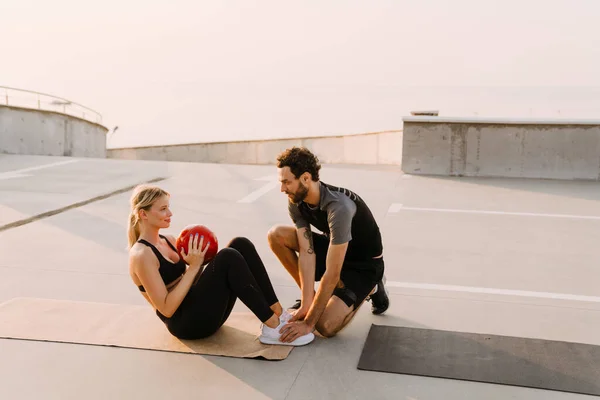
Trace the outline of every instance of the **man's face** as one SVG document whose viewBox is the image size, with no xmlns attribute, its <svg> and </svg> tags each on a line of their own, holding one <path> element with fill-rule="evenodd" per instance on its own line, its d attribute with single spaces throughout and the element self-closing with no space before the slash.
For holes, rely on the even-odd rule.
<svg viewBox="0 0 600 400">
<path fill-rule="evenodd" d="M 278 177 L 281 184 L 280 190 L 288 195 L 289 198 L 292 202 L 297 203 L 305 199 L 308 193 L 308 187 L 303 184 L 300 179 L 296 178 L 288 166 L 278 169 Z"/>
</svg>

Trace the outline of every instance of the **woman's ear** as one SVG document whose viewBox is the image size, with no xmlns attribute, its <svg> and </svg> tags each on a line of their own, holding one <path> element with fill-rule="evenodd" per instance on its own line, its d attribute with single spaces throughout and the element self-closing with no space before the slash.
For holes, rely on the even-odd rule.
<svg viewBox="0 0 600 400">
<path fill-rule="evenodd" d="M 146 210 L 142 210 L 144 209 L 140 210 L 138 216 L 139 216 L 139 220 L 147 219 L 147 214 Z"/>
</svg>

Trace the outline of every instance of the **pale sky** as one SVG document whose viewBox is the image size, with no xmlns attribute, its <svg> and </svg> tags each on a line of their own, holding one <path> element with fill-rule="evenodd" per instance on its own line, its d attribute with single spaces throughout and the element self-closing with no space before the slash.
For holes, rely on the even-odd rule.
<svg viewBox="0 0 600 400">
<path fill-rule="evenodd" d="M 106 0 L 91 7 L 89 2 L 66 0 L 0 0 L 0 85 L 48 92 L 83 104 L 99 111 L 109 127 L 120 125 L 111 145 L 139 143 L 280 137 L 308 134 L 339 134 L 400 128 L 407 107 L 452 108 L 453 101 L 430 98 L 405 86 L 569 86 L 600 87 L 600 0 L 395 0 L 250 1 L 246 0 L 192 1 Z M 560 102 L 547 107 L 564 108 L 576 106 Z M 594 103 L 587 112 L 600 111 L 600 104 Z M 477 103 L 467 107 L 477 113 Z"/>
</svg>

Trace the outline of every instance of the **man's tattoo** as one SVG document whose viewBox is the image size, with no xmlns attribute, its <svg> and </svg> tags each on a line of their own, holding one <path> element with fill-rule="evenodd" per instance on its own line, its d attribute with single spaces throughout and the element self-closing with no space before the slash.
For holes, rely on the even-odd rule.
<svg viewBox="0 0 600 400">
<path fill-rule="evenodd" d="M 311 230 L 306 229 L 304 232 L 304 237 L 308 240 L 309 244 L 309 247 L 307 251 L 309 255 L 314 253 L 313 241 L 312 234 Z"/>
</svg>

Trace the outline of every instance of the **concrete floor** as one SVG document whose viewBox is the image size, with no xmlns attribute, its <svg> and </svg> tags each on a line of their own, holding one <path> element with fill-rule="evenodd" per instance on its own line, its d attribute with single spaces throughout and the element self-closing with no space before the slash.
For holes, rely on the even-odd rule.
<svg viewBox="0 0 600 400">
<path fill-rule="evenodd" d="M 597 264 L 600 257 L 600 190 L 597 183 L 557 181 L 441 178 L 406 176 L 397 167 L 324 166 L 321 180 L 353 189 L 367 201 L 378 220 L 384 237 L 386 271 L 392 304 L 386 316 L 373 316 L 364 306 L 350 326 L 334 339 L 318 339 L 310 346 L 294 349 L 286 361 L 273 362 L 79 345 L 0 339 L 0 385 L 2 399 L 161 399 L 165 398 L 300 399 L 584 399 L 590 396 L 506 386 L 394 374 L 360 371 L 356 367 L 371 323 L 573 341 L 600 345 L 600 269 Z M 268 248 L 265 234 L 274 223 L 290 224 L 284 195 L 273 189 L 249 203 L 237 202 L 275 179 L 276 167 L 86 159 L 1 155 L 0 160 L 0 229 L 8 224 L 155 178 L 166 178 L 158 183 L 172 194 L 173 223 L 169 232 L 176 235 L 188 223 L 203 223 L 213 228 L 223 245 L 234 236 L 246 236 L 255 243 L 266 264 L 282 304 L 291 304 L 300 293 Z M 129 304 L 146 304 L 127 274 L 126 228 L 129 191 L 23 225 L 0 231 L 0 302 L 19 296 Z M 236 309 L 245 310 L 240 301 Z"/>
</svg>

